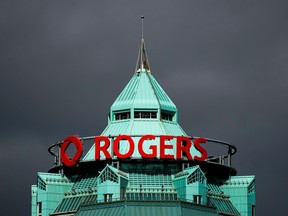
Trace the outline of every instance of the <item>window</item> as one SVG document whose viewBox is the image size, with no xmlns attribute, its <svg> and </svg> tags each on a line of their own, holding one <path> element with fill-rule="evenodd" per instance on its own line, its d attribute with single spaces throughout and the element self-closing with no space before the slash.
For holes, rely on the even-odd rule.
<svg viewBox="0 0 288 216">
<path fill-rule="evenodd" d="M 187 184 L 192 184 L 196 182 L 201 182 L 199 183 L 205 184 L 205 177 L 203 173 L 198 169 L 197 170 L 193 172 L 193 173 L 188 176 L 187 180 Z"/>
<path fill-rule="evenodd" d="M 193 202 L 197 204 L 201 204 L 201 195 L 193 195 Z"/>
<path fill-rule="evenodd" d="M 121 199 L 125 199 L 126 193 L 126 188 L 125 187 L 121 187 L 120 190 L 120 197 Z"/>
<path fill-rule="evenodd" d="M 101 173 L 98 178 L 99 178 L 99 182 L 102 183 L 106 181 L 110 181 L 113 182 L 118 183 L 119 179 L 118 181 L 118 177 L 110 168 L 106 168 L 104 172 Z"/>
<path fill-rule="evenodd" d="M 44 190 L 46 190 L 46 183 L 39 177 L 38 176 L 37 185 L 38 183 L 38 188 Z"/>
<path fill-rule="evenodd" d="M 134 114 L 134 118 L 143 118 L 141 119 L 145 118 L 146 119 L 157 118 L 157 112 L 153 111 L 148 111 L 150 112 L 144 111 L 135 111 Z"/>
<path fill-rule="evenodd" d="M 38 202 L 37 205 L 37 216 L 42 216 L 42 202 Z"/>
<path fill-rule="evenodd" d="M 173 119 L 174 113 L 162 112 L 161 113 L 161 119 L 164 120 L 172 121 Z"/>
<path fill-rule="evenodd" d="M 112 195 L 114 194 L 104 194 L 104 202 L 112 202 Z"/>
<path fill-rule="evenodd" d="M 121 120 L 130 119 L 130 112 L 123 112 L 121 113 L 116 113 L 115 116 L 115 120 Z"/>
</svg>

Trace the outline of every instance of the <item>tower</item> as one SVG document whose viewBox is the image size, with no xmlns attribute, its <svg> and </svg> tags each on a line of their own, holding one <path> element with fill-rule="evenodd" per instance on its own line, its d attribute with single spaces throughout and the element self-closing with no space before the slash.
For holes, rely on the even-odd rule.
<svg viewBox="0 0 288 216">
<path fill-rule="evenodd" d="M 194 137 L 186 133 L 178 123 L 178 111 L 176 106 L 152 75 L 144 40 L 142 36 L 135 72 L 131 79 L 112 105 L 109 111 L 107 126 L 100 136 L 68 138 L 52 145 L 49 149 L 55 160 L 54 166 L 47 173 L 39 172 L 37 176 L 37 185 L 32 185 L 32 216 L 65 215 L 69 216 L 104 215 L 206 215 L 237 215 L 250 216 L 255 215 L 255 201 L 254 176 L 236 176 L 237 172 L 231 165 L 232 156 L 237 152 L 236 147 L 226 142 L 205 138 Z M 207 156 L 205 148 L 210 143 L 222 145 L 227 148 L 227 152 L 219 156 L 211 155 Z M 65 151 L 69 144 L 75 144 L 79 153 L 77 157 L 69 158 Z M 89 141 L 93 143 L 88 152 L 82 157 L 82 145 L 86 146 Z"/>
</svg>

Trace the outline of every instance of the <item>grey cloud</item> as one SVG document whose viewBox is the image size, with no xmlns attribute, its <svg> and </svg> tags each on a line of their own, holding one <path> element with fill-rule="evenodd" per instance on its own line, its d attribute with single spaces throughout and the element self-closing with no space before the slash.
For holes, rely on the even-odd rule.
<svg viewBox="0 0 288 216">
<path fill-rule="evenodd" d="M 187 133 L 224 140 L 237 145 L 239 151 L 233 162 L 240 175 L 256 174 L 257 198 L 257 215 L 273 214 L 275 208 L 281 213 L 286 211 L 284 202 L 287 189 L 285 182 L 287 176 L 282 167 L 287 164 L 286 145 L 288 124 L 287 119 L 288 104 L 287 99 L 287 56 L 288 51 L 287 10 L 288 5 L 286 1 L 190 1 L 177 2 L 133 1 L 99 3 L 94 1 L 33 1 L 29 2 L 3 1 L 0 4 L 0 23 L 1 27 L 0 42 L 0 101 L 0 127 L 1 173 L 6 173 L 0 182 L 7 186 L 2 188 L 3 215 L 30 215 L 30 185 L 36 183 L 37 171 L 47 171 L 52 164 L 52 159 L 46 150 L 50 144 L 74 133 L 84 136 L 100 134 L 106 125 L 109 107 L 131 77 L 134 71 L 141 36 L 140 14 L 145 14 L 145 25 L 144 34 L 153 74 L 178 107 L 180 123 Z"/>
</svg>

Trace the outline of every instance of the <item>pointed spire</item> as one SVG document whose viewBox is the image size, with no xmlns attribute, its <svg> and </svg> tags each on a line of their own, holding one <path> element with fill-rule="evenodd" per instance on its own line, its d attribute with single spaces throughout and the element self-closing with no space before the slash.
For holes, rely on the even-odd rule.
<svg viewBox="0 0 288 216">
<path fill-rule="evenodd" d="M 144 15 L 141 16 L 142 32 L 142 39 L 144 39 Z"/>
<path fill-rule="evenodd" d="M 141 43 L 139 51 L 138 58 L 135 70 L 136 73 L 140 68 L 141 70 L 146 69 L 147 72 L 150 72 L 150 67 L 146 50 L 144 39 L 144 32 L 143 27 L 144 17 L 142 14 L 141 18 L 142 28 L 142 36 Z"/>
</svg>

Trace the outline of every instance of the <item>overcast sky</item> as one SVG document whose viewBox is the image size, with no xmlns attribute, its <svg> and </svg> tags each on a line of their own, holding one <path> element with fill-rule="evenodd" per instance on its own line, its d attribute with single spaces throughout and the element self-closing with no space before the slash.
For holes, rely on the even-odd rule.
<svg viewBox="0 0 288 216">
<path fill-rule="evenodd" d="M 31 196 L 30 187 L 35 184 L 38 171 L 47 171 L 53 164 L 53 159 L 47 151 L 49 146 L 71 134 L 87 136 L 100 134 L 107 124 L 107 116 L 110 106 L 133 75 L 141 39 L 141 13 L 145 16 L 144 36 L 153 75 L 178 107 L 180 124 L 188 134 L 223 140 L 238 146 L 238 153 L 232 160 L 240 175 L 256 175 L 257 215 L 283 215 L 287 208 L 287 175 L 288 105 L 288 27 L 288 1 L 233 0 L 163 1 L 88 1 L 23 1 L 1 0 L 0 5 L 0 171 L 1 216 L 30 215 Z"/>
</svg>

